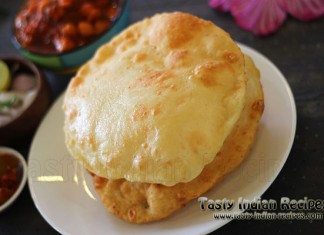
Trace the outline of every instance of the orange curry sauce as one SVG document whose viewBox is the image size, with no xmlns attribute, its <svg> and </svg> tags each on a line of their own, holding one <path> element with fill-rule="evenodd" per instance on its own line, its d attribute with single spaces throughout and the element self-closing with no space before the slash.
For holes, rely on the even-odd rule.
<svg viewBox="0 0 324 235">
<path fill-rule="evenodd" d="M 33 52 L 44 54 L 55 54 L 68 51 L 81 46 L 90 42 L 105 31 L 116 19 L 119 13 L 122 0 L 28 0 L 15 18 L 15 34 L 18 41 L 22 46 Z"/>
</svg>

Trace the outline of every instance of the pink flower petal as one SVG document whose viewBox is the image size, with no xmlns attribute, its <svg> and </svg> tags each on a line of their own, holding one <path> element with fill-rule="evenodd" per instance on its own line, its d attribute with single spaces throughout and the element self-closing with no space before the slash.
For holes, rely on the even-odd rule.
<svg viewBox="0 0 324 235">
<path fill-rule="evenodd" d="M 239 26 L 247 30 L 251 31 L 255 34 L 260 35 L 266 35 L 272 33 L 278 29 L 282 24 L 286 18 L 286 14 L 281 6 L 280 1 L 276 0 L 232 0 L 231 8 L 231 12 L 236 21 Z"/>
<path fill-rule="evenodd" d="M 305 21 L 314 19 L 319 17 L 324 16 L 324 0 L 293 0 L 295 1 L 289 0 L 282 0 L 284 9 L 290 14 L 300 20 L 304 20 Z"/>
<path fill-rule="evenodd" d="M 230 10 L 230 7 L 232 0 L 209 0 L 209 6 L 222 11 L 227 12 Z"/>
</svg>

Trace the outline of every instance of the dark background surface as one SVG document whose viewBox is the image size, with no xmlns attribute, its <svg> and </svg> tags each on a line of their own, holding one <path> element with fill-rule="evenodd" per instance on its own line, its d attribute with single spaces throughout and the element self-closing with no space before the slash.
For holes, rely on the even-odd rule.
<svg viewBox="0 0 324 235">
<path fill-rule="evenodd" d="M 213 22 L 229 32 L 234 39 L 256 49 L 274 62 L 288 80 L 295 97 L 297 108 L 297 127 L 296 136 L 292 150 L 284 167 L 275 181 L 261 198 L 280 200 L 281 197 L 288 197 L 296 199 L 301 199 L 305 197 L 324 200 L 324 19 L 306 23 L 288 17 L 285 23 L 275 34 L 265 37 L 257 37 L 243 30 L 236 25 L 232 17 L 228 14 L 218 12 L 208 7 L 207 1 L 197 0 L 138 0 L 131 1 L 130 22 L 134 22 L 158 12 L 169 11 L 181 11 L 188 12 Z M 6 211 L 0 214 L 0 234 L 58 234 L 55 230 L 43 219 L 32 201 L 27 185 L 22 194 L 14 204 Z M 282 221 L 240 221 L 236 220 L 229 223 L 215 232 L 215 234 L 235 234 L 239 233 L 248 234 L 324 234 L 324 220 L 318 221 L 314 220 L 298 221 L 294 220 Z M 21 0 L 12 0 L 8 1 L 0 0 L 0 56 L 11 55 L 19 55 L 11 43 L 11 33 L 12 21 L 22 2 Z M 64 90 L 71 76 L 56 75 L 48 71 L 44 71 L 52 88 L 53 100 Z M 27 158 L 32 136 L 28 136 L 20 143 L 16 143 L 16 148 Z"/>
</svg>

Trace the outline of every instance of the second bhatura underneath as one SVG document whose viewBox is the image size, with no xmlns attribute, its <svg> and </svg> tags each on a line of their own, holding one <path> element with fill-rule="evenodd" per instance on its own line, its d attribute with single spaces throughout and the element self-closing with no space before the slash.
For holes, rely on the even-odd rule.
<svg viewBox="0 0 324 235">
<path fill-rule="evenodd" d="M 176 12 L 159 14 L 132 25 L 99 49 L 93 58 L 80 69 L 69 85 L 65 96 L 63 108 L 65 115 L 64 129 L 67 147 L 73 157 L 77 159 L 94 175 L 95 187 L 108 210 L 125 220 L 137 223 L 143 223 L 158 220 L 167 216 L 192 199 L 207 191 L 224 176 L 238 166 L 246 156 L 254 141 L 256 131 L 263 109 L 263 96 L 258 72 L 252 60 L 244 56 L 236 44 L 227 33 L 210 22 L 185 13 Z M 158 205 L 168 198 L 174 199 L 175 206 L 166 211 L 161 211 Z M 128 192 L 134 200 L 125 205 L 114 197 Z M 230 141 L 233 147 L 232 151 L 224 150 L 224 145 Z M 244 131 L 246 138 L 233 138 L 229 140 L 230 136 L 241 135 Z M 237 162 L 226 168 L 225 162 Z M 176 200 L 179 196 L 183 195 L 183 200 Z M 234 141 L 243 141 L 242 145 Z M 237 127 L 241 121 L 242 128 Z M 217 165 L 214 170 L 211 164 Z M 196 186 L 200 187 L 195 194 Z M 234 146 L 241 146 L 240 150 Z"/>
</svg>

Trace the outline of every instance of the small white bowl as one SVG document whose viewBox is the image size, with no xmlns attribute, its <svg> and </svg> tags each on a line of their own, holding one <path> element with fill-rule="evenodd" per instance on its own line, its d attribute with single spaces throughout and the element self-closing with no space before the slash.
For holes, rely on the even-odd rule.
<svg viewBox="0 0 324 235">
<path fill-rule="evenodd" d="M 15 201 L 22 191 L 26 183 L 27 177 L 27 166 L 26 162 L 24 158 L 20 153 L 13 149 L 6 147 L 4 147 L 0 146 L 0 156 L 1 158 L 1 153 L 8 153 L 16 157 L 19 161 L 21 165 L 22 169 L 22 174 L 19 186 L 18 187 L 14 194 L 3 204 L 0 207 L 0 213 L 7 209 L 11 204 Z"/>
</svg>

